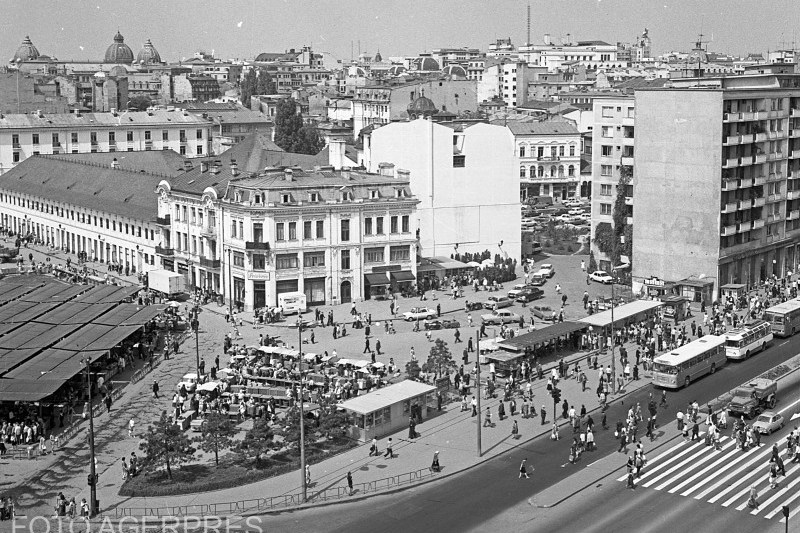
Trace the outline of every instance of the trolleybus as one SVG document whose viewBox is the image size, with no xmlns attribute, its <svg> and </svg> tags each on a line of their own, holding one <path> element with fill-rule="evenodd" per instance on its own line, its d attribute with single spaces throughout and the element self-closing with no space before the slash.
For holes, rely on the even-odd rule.
<svg viewBox="0 0 800 533">
<path fill-rule="evenodd" d="M 764 316 L 765 320 L 771 323 L 773 333 L 778 336 L 785 337 L 793 335 L 800 330 L 800 299 L 794 299 L 778 304 L 767 309 Z"/>
<path fill-rule="evenodd" d="M 729 359 L 746 359 L 751 355 L 765 349 L 773 341 L 773 331 L 770 323 L 763 320 L 759 320 L 730 331 L 725 334 L 726 342 L 725 348 L 726 354 Z"/>
</svg>

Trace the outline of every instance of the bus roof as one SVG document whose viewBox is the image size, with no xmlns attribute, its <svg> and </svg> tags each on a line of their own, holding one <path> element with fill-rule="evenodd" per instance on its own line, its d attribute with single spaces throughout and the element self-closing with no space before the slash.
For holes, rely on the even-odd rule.
<svg viewBox="0 0 800 533">
<path fill-rule="evenodd" d="M 680 364 L 699 354 L 724 344 L 726 340 L 724 336 L 710 335 L 706 335 L 701 338 L 691 342 L 668 353 L 663 354 L 655 358 L 654 362 L 672 366 Z"/>
<path fill-rule="evenodd" d="M 749 332 L 761 326 L 768 328 L 771 327 L 769 323 L 763 320 L 758 320 L 748 323 L 735 329 L 729 331 L 724 334 L 727 339 L 732 339 L 738 337 L 740 338 L 745 335 Z"/>
<path fill-rule="evenodd" d="M 795 310 L 800 309 L 800 299 L 794 299 L 784 302 L 780 303 L 767 309 L 766 312 L 769 313 L 783 314 L 788 313 Z"/>
</svg>

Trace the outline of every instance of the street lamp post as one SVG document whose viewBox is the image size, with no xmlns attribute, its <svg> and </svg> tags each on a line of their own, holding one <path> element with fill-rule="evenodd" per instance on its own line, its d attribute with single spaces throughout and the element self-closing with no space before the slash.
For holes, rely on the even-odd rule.
<svg viewBox="0 0 800 533">
<path fill-rule="evenodd" d="M 480 370 L 480 332 L 478 329 L 476 332 L 476 388 L 477 416 L 476 420 L 477 432 L 477 453 L 478 457 L 482 457 L 482 430 L 481 419 L 482 415 L 481 411 Z"/>
<path fill-rule="evenodd" d="M 90 517 L 95 517 L 98 511 L 97 507 L 96 490 L 97 478 L 95 462 L 94 428 L 93 425 L 93 410 L 91 390 L 90 367 L 91 359 L 87 357 L 83 361 L 85 364 L 88 402 L 89 428 L 90 471 L 88 478 L 90 489 Z"/>
<path fill-rule="evenodd" d="M 200 380 L 200 367 L 199 344 L 199 319 L 197 315 L 195 309 L 195 315 L 191 323 L 194 330 L 196 343 L 196 369 L 198 381 Z"/>
<path fill-rule="evenodd" d="M 300 411 L 299 415 L 300 431 L 300 458 L 302 490 L 302 502 L 307 501 L 307 487 L 305 471 L 306 465 L 305 457 L 304 430 L 304 409 L 303 386 L 303 381 L 302 366 L 303 362 L 302 339 L 302 321 L 299 311 L 297 324 L 298 332 L 299 360 L 300 379 L 299 382 L 299 405 Z"/>
</svg>

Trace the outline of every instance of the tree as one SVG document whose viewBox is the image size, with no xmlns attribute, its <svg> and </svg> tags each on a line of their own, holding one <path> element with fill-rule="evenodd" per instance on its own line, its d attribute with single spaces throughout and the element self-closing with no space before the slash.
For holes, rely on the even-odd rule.
<svg viewBox="0 0 800 533">
<path fill-rule="evenodd" d="M 160 464 L 165 467 L 168 477 L 172 481 L 172 466 L 178 466 L 191 460 L 196 450 L 191 446 L 191 442 L 181 429 L 169 419 L 165 410 L 158 421 L 153 425 L 149 426 L 145 437 L 145 441 L 140 444 L 140 449 L 144 451 L 148 463 L 154 465 Z"/>
<path fill-rule="evenodd" d="M 288 98 L 278 101 L 275 118 L 275 143 L 287 152 L 311 154 L 315 155 L 323 148 L 324 144 L 317 131 L 313 126 L 305 125 L 302 116 L 297 109 L 297 102 L 292 98 Z"/>
<path fill-rule="evenodd" d="M 238 445 L 238 450 L 246 454 L 252 455 L 255 459 L 257 464 L 260 463 L 261 455 L 266 452 L 275 448 L 274 433 L 268 422 L 261 418 L 254 420 L 253 428 L 247 432 L 244 438 Z"/>
<path fill-rule="evenodd" d="M 250 101 L 251 97 L 255 92 L 257 84 L 257 75 L 256 70 L 251 68 L 245 75 L 240 84 L 240 97 L 242 105 L 249 109 L 250 107 Z"/>
<path fill-rule="evenodd" d="M 201 426 L 201 435 L 193 440 L 199 443 L 199 448 L 208 453 L 213 452 L 215 457 L 215 464 L 219 466 L 219 451 L 229 449 L 233 444 L 233 437 L 236 432 L 235 426 L 230 421 L 227 415 L 215 412 L 213 412 L 206 417 Z"/>
<path fill-rule="evenodd" d="M 262 67 L 258 72 L 256 82 L 256 94 L 263 95 L 271 95 L 277 93 L 276 85 L 271 75 Z"/>
<path fill-rule="evenodd" d="M 450 370 L 457 366 L 448 347 L 446 342 L 437 338 L 429 353 L 428 359 L 424 366 L 425 372 L 434 372 L 437 377 L 444 375 L 448 375 Z"/>
<path fill-rule="evenodd" d="M 612 264 L 616 266 L 621 263 L 621 255 L 627 255 L 630 262 L 632 249 L 630 239 L 625 236 L 629 233 L 628 228 L 627 220 L 629 208 L 626 204 L 627 189 L 633 176 L 633 170 L 631 166 L 627 165 L 620 168 L 620 179 L 617 186 L 617 191 L 613 211 L 613 242 L 611 254 Z"/>
<path fill-rule="evenodd" d="M 597 249 L 605 255 L 611 255 L 613 250 L 613 244 L 614 232 L 611 224 L 607 222 L 601 222 L 596 225 L 594 239 Z"/>
<path fill-rule="evenodd" d="M 128 104 L 128 109 L 132 111 L 144 111 L 148 109 L 152 104 L 152 100 L 148 96 L 144 95 L 136 95 L 131 98 Z"/>
<path fill-rule="evenodd" d="M 419 364 L 417 360 L 410 360 L 405 364 L 406 373 L 409 379 L 416 380 L 418 379 L 422 371 Z"/>
</svg>

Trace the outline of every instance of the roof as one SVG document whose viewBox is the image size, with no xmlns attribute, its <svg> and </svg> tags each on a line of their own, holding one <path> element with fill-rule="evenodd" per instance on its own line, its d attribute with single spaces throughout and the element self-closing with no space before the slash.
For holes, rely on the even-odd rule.
<svg viewBox="0 0 800 533">
<path fill-rule="evenodd" d="M 446 257 L 437 256 L 437 257 L 423 259 L 417 270 L 418 272 L 422 272 L 440 270 L 472 268 L 465 263 Z"/>
<path fill-rule="evenodd" d="M 199 115 L 178 110 L 155 110 L 150 112 L 144 111 L 123 111 L 115 114 L 109 113 L 85 113 L 81 114 L 65 113 L 49 114 L 45 113 L 40 116 L 36 114 L 4 114 L 0 120 L 0 128 L 5 129 L 30 128 L 92 128 L 115 127 L 121 128 L 137 126 L 156 125 L 211 125 L 210 119 L 204 119 Z"/>
<path fill-rule="evenodd" d="M 512 133 L 516 135 L 580 135 L 579 131 L 571 122 L 553 122 L 549 121 L 539 122 L 532 122 L 512 121 L 505 124 Z M 504 125 L 503 121 L 492 121 L 491 124 L 500 125 Z"/>
<path fill-rule="evenodd" d="M 648 79 L 640 77 L 634 77 L 619 83 L 613 85 L 615 89 L 624 90 L 632 90 L 646 88 L 656 88 L 663 87 L 671 81 L 667 78 L 662 78 Z"/>
<path fill-rule="evenodd" d="M 436 390 L 435 386 L 410 380 L 406 380 L 399 383 L 388 386 L 343 402 L 337 407 L 360 414 L 368 414 L 395 404 Z"/>
<path fill-rule="evenodd" d="M 50 157 L 32 156 L 0 176 L 0 189 L 31 195 L 32 196 L 123 216 L 142 221 L 149 221 L 157 217 L 157 200 L 154 194 L 157 184 L 166 177 L 145 172 L 135 172 L 124 170 L 116 170 L 106 166 L 94 165 L 84 162 L 64 160 Z"/>
<path fill-rule="evenodd" d="M 302 168 L 312 168 L 318 165 L 325 165 L 329 163 L 327 153 L 322 158 L 319 154 L 315 155 L 301 154 L 286 152 L 274 143 L 266 133 L 257 133 L 249 136 L 221 155 L 229 161 L 231 157 L 237 160 L 240 170 L 247 172 L 258 172 L 267 167 L 291 166 L 298 166 Z"/>
<path fill-rule="evenodd" d="M 47 155 L 41 157 L 53 158 L 66 161 L 81 162 L 111 167 L 112 163 L 115 158 L 120 169 L 135 172 L 141 172 L 171 176 L 178 175 L 184 171 L 183 166 L 186 158 L 172 150 L 154 150 L 153 151 L 109 152 Z"/>
<path fill-rule="evenodd" d="M 591 40 L 587 41 L 579 41 L 575 44 L 578 46 L 611 46 L 610 44 L 604 41 L 598 40 Z"/>
<path fill-rule="evenodd" d="M 663 302 L 646 300 L 636 300 L 619 306 L 614 309 L 614 322 L 622 322 L 638 314 L 648 312 L 663 306 Z M 603 328 L 611 324 L 611 318 L 612 310 L 611 309 L 580 319 L 580 322 L 593 326 Z"/>
<path fill-rule="evenodd" d="M 553 339 L 587 328 L 587 324 L 580 322 L 565 321 L 548 326 L 544 328 L 527 333 L 499 342 L 498 346 L 503 349 L 518 352 L 524 350 L 526 346 L 536 347 L 536 345 L 548 342 Z M 488 354 L 486 358 L 495 358 L 493 354 Z"/>
</svg>

